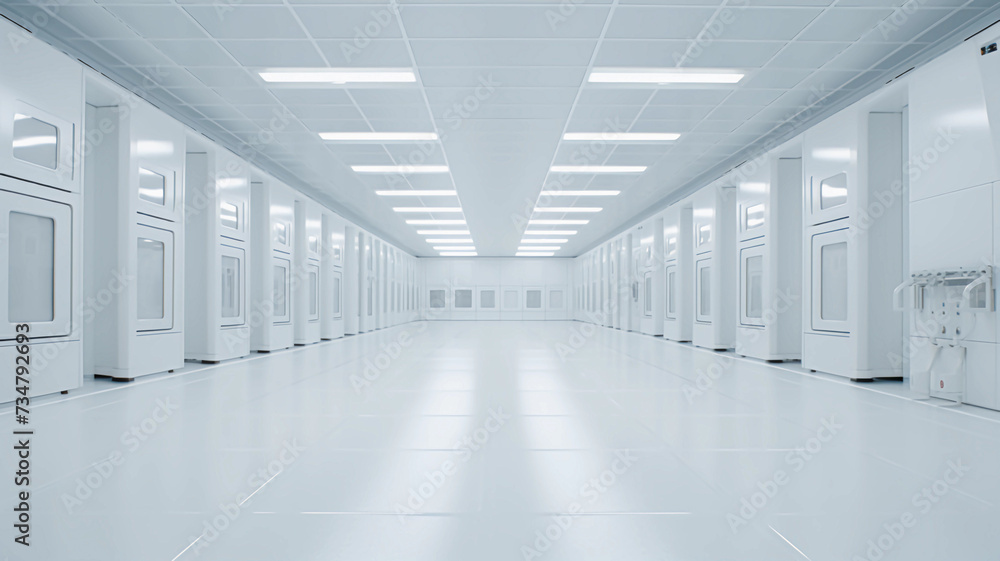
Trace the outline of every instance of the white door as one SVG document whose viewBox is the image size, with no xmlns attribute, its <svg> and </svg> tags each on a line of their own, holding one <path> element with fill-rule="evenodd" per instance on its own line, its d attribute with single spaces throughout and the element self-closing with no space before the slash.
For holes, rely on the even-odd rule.
<svg viewBox="0 0 1000 561">
<path fill-rule="evenodd" d="M 244 326 L 246 315 L 245 309 L 246 293 L 246 261 L 244 249 L 226 245 L 221 245 L 220 251 L 221 265 L 220 269 L 221 277 L 221 326 L 226 327 Z"/>
<path fill-rule="evenodd" d="M 846 333 L 850 333 L 849 322 L 850 318 L 848 301 L 849 297 L 849 257 L 850 243 L 847 228 L 816 234 L 812 236 L 810 297 L 812 325 L 813 330 Z"/>
<path fill-rule="evenodd" d="M 135 246 L 136 258 L 136 329 L 141 332 L 173 329 L 174 269 L 174 236 L 173 232 L 143 224 L 136 224 L 137 232 Z"/>
<path fill-rule="evenodd" d="M 740 316 L 740 325 L 763 327 L 764 271 L 764 244 L 740 250 L 740 290 L 739 294 Z"/>
<path fill-rule="evenodd" d="M 696 321 L 704 323 L 712 323 L 712 300 L 711 296 L 712 292 L 712 258 L 697 260 L 695 270 L 695 317 Z"/>
<path fill-rule="evenodd" d="M 30 338 L 67 336 L 71 331 L 71 317 L 72 213 L 68 205 L 19 194 L 5 190 L 0 190 L 0 260 L 0 265 L 7 270 L 0 270 L 0 294 L 5 294 L 0 301 L 0 313 L 4 319 L 0 324 L 0 340 L 16 339 L 16 324 L 31 323 Z M 0 188 L 15 189 L 19 181 L 0 176 Z"/>
<path fill-rule="evenodd" d="M 274 256 L 272 264 L 273 283 L 272 288 L 273 322 L 276 324 L 285 324 L 291 321 L 290 281 L 291 261 L 284 257 Z"/>
</svg>

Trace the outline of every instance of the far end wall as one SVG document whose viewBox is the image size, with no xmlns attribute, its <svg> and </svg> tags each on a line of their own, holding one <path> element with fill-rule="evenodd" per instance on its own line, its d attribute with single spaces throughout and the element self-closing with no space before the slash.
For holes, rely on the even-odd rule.
<svg viewBox="0 0 1000 561">
<path fill-rule="evenodd" d="M 568 258 L 479 258 L 419 258 L 424 279 L 420 302 L 424 318 L 430 320 L 565 320 L 570 318 L 571 294 L 570 268 L 573 260 Z"/>
</svg>

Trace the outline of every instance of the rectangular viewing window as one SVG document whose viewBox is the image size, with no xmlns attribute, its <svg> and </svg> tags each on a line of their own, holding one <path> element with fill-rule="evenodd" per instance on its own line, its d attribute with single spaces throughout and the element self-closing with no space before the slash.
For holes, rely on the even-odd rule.
<svg viewBox="0 0 1000 561">
<path fill-rule="evenodd" d="M 765 214 L 765 203 L 760 203 L 746 208 L 744 220 L 744 229 L 747 230 L 753 229 L 761 226 L 764 224 Z"/>
<path fill-rule="evenodd" d="M 526 309 L 542 309 L 542 290 L 530 289 L 525 291 L 525 305 Z"/>
<path fill-rule="evenodd" d="M 446 306 L 446 291 L 442 289 L 433 289 L 429 291 L 429 305 L 431 309 L 444 309 Z"/>
<path fill-rule="evenodd" d="M 712 228 L 711 224 L 703 224 L 698 227 L 697 236 L 697 244 L 699 247 L 707 244 L 711 242 L 712 238 Z"/>
<path fill-rule="evenodd" d="M 138 305 L 137 309 L 138 319 L 163 319 L 165 299 L 164 291 L 165 263 L 165 245 L 161 241 L 139 237 L 137 241 L 137 276 L 136 281 Z"/>
<path fill-rule="evenodd" d="M 763 255 L 755 255 L 746 258 L 745 264 L 746 270 L 745 305 L 745 314 L 747 318 L 756 319 L 762 319 L 763 297 Z"/>
<path fill-rule="evenodd" d="M 11 323 L 45 321 L 54 320 L 55 296 L 55 222 L 51 217 L 15 212 L 9 213 L 8 285 L 8 319 Z"/>
<path fill-rule="evenodd" d="M 484 290 L 480 292 L 480 308 L 485 309 L 494 309 L 496 306 L 496 295 L 494 290 Z"/>
<path fill-rule="evenodd" d="M 819 189 L 820 193 L 820 209 L 828 209 L 846 204 L 848 192 L 847 185 L 847 173 L 841 173 L 820 181 Z"/>
<path fill-rule="evenodd" d="M 822 246 L 821 251 L 821 311 L 820 316 L 823 320 L 846 321 L 848 308 L 848 289 L 847 260 L 848 246 L 846 241 Z"/>
<path fill-rule="evenodd" d="M 139 168 L 139 178 L 138 195 L 140 199 L 162 206 L 166 204 L 166 177 L 160 174 L 144 168 Z"/>
<path fill-rule="evenodd" d="M 455 309 L 471 309 L 473 306 L 473 291 L 470 289 L 457 289 L 454 291 L 455 299 Z"/>
<path fill-rule="evenodd" d="M 274 265 L 273 270 L 273 291 L 272 296 L 273 302 L 274 316 L 279 317 L 285 317 L 287 314 L 286 305 L 287 307 L 287 279 L 288 271 L 285 266 L 278 265 Z"/>
<path fill-rule="evenodd" d="M 276 222 L 273 227 L 274 229 L 275 242 L 280 245 L 288 246 L 288 229 L 286 224 L 281 222 Z"/>
<path fill-rule="evenodd" d="M 222 292 L 222 303 L 221 310 L 223 318 L 236 318 L 241 315 L 240 304 L 241 300 L 240 293 L 240 261 L 236 257 L 224 255 L 221 258 Z"/>
<path fill-rule="evenodd" d="M 707 266 L 699 269 L 699 315 L 706 317 L 711 314 L 711 268 Z"/>
<path fill-rule="evenodd" d="M 563 291 L 559 289 L 554 289 L 549 291 L 549 299 L 550 309 L 556 310 L 560 310 L 564 308 L 563 297 Z"/>
<path fill-rule="evenodd" d="M 49 169 L 56 169 L 58 165 L 59 141 L 59 131 L 56 126 L 23 114 L 15 114 L 13 126 L 13 158 Z"/>
<path fill-rule="evenodd" d="M 239 222 L 238 209 L 237 205 L 230 203 L 222 202 L 220 206 L 220 218 L 222 226 L 232 229 L 237 230 L 239 229 Z"/>
</svg>

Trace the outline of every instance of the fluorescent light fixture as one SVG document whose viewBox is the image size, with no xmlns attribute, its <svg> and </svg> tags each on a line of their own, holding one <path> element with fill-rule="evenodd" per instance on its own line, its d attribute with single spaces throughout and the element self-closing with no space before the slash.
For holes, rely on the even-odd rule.
<svg viewBox="0 0 1000 561">
<path fill-rule="evenodd" d="M 590 74 L 587 80 L 592 83 L 609 83 L 658 84 L 736 84 L 746 75 L 740 72 L 715 69 L 708 70 L 684 68 L 594 68 Z"/>
<path fill-rule="evenodd" d="M 469 244 L 474 243 L 471 238 L 458 238 L 454 239 L 442 238 L 433 238 L 429 239 L 424 240 L 430 244 L 440 243 L 444 243 Z"/>
<path fill-rule="evenodd" d="M 434 246 L 433 249 L 439 251 L 475 251 L 476 247 L 473 245 L 458 245 L 456 246 Z"/>
<path fill-rule="evenodd" d="M 417 234 L 422 235 L 463 235 L 467 236 L 471 234 L 469 230 L 417 230 Z"/>
<path fill-rule="evenodd" d="M 607 165 L 554 165 L 549 170 L 554 173 L 586 173 L 593 174 L 616 173 L 642 173 L 648 168 L 645 166 L 623 166 Z"/>
<path fill-rule="evenodd" d="M 462 212 L 462 207 L 393 207 L 393 211 L 401 213 L 420 213 L 424 212 L 431 213 L 458 213 Z"/>
<path fill-rule="evenodd" d="M 540 213 L 595 213 L 603 211 L 602 207 L 535 207 L 533 212 Z"/>
<path fill-rule="evenodd" d="M 523 235 L 576 235 L 578 231 L 574 230 L 526 230 Z"/>
<path fill-rule="evenodd" d="M 543 190 L 540 194 L 544 196 L 615 196 L 621 193 L 617 190 Z"/>
<path fill-rule="evenodd" d="M 411 219 L 406 221 L 406 224 L 415 225 L 466 225 L 466 219 Z"/>
<path fill-rule="evenodd" d="M 273 83 L 320 83 L 337 84 L 360 83 L 411 83 L 416 82 L 416 76 L 412 69 L 402 68 L 288 68 L 284 69 L 269 69 L 259 72 L 260 77 L 266 82 Z"/>
<path fill-rule="evenodd" d="M 438 254 L 443 257 L 473 257 L 479 255 L 474 251 L 443 251 Z"/>
<path fill-rule="evenodd" d="M 675 141 L 680 137 L 680 133 L 652 133 L 630 132 L 599 132 L 595 133 L 565 133 L 563 137 L 564 141 L 590 141 L 619 142 L 623 143 L 634 142 L 638 143 L 649 142 L 662 142 Z"/>
<path fill-rule="evenodd" d="M 378 190 L 374 192 L 380 196 L 414 196 L 421 197 L 444 196 L 456 196 L 458 191 L 452 190 L 414 190 Z"/>
<path fill-rule="evenodd" d="M 445 165 L 351 165 L 352 170 L 358 173 L 410 174 L 429 173 L 449 173 L 449 168 Z"/>
<path fill-rule="evenodd" d="M 577 219 L 529 219 L 529 225 L 585 225 L 589 223 L 589 220 Z"/>
<path fill-rule="evenodd" d="M 325 141 L 352 143 L 385 143 L 406 142 L 435 141 L 439 139 L 438 134 L 431 132 L 322 132 L 318 135 Z"/>
<path fill-rule="evenodd" d="M 543 243 L 546 244 L 561 243 L 559 244 L 568 242 L 568 239 L 552 238 L 546 239 L 522 239 L 521 242 L 523 244 L 539 244 Z"/>
<path fill-rule="evenodd" d="M 557 245 L 554 246 L 520 246 L 518 251 L 556 251 L 562 248 Z"/>
<path fill-rule="evenodd" d="M 550 257 L 554 255 L 554 252 L 536 252 L 518 251 L 514 256 L 521 257 Z"/>
</svg>

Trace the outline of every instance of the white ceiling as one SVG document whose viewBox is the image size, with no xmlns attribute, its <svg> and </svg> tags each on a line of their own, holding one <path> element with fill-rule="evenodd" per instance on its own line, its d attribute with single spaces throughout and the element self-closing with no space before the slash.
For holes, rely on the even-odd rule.
<svg viewBox="0 0 1000 561">
<path fill-rule="evenodd" d="M 405 219 L 425 217 L 392 213 L 392 206 L 462 206 L 480 256 L 513 256 L 543 184 L 566 189 L 621 189 L 620 196 L 543 201 L 549 206 L 603 206 L 600 214 L 572 216 L 592 220 L 578 231 L 557 255 L 573 256 L 632 220 L 734 162 L 737 157 L 792 129 L 786 122 L 804 123 L 821 108 L 845 102 L 905 63 L 925 57 L 966 26 L 997 8 L 996 0 L 912 0 L 901 10 L 902 0 L 566 0 L 501 2 L 400 0 L 396 15 L 385 1 L 290 0 L 19 0 L 2 2 L 2 8 L 18 21 L 134 88 L 171 113 L 232 148 L 253 143 L 256 164 L 292 181 L 372 230 L 419 255 L 437 254 Z M 642 88 L 586 84 L 590 67 L 712 67 L 745 69 L 749 75 L 734 88 Z M 376 87 L 269 87 L 255 73 L 265 67 L 328 67 L 403 67 L 415 69 L 418 83 Z M 668 144 L 620 145 L 592 152 L 585 144 L 560 141 L 564 132 L 600 132 L 609 130 L 682 133 L 680 140 Z M 438 132 L 442 141 L 427 146 L 330 144 L 316 134 L 329 131 Z M 451 173 L 395 177 L 354 174 L 351 164 L 449 164 Z M 643 175 L 574 175 L 568 184 L 548 167 L 573 163 L 650 166 Z M 375 188 L 457 189 L 459 198 L 385 198 L 374 195 Z"/>
</svg>

